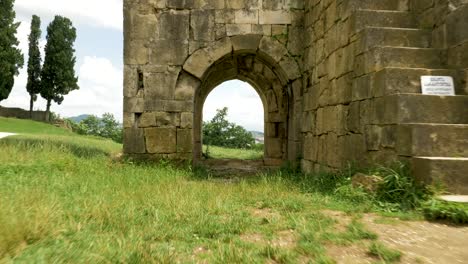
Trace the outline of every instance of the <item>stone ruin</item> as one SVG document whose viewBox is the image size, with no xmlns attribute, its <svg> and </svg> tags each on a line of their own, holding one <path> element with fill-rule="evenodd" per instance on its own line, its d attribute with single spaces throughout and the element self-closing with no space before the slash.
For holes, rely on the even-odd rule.
<svg viewBox="0 0 468 264">
<path fill-rule="evenodd" d="M 201 129 L 203 104 L 211 90 L 224 81 L 238 79 L 250 83 L 262 98 L 265 115 L 265 143 L 264 166 L 280 166 L 287 162 L 299 164 L 304 172 L 341 169 L 352 161 L 362 166 L 405 159 L 410 162 L 415 176 L 429 183 L 445 183 L 454 192 L 468 194 L 468 0 L 124 0 L 124 78 L 124 151 L 127 155 L 140 158 L 202 161 L 202 146 Z M 456 96 L 422 95 L 420 77 L 424 75 L 450 76 L 454 79 Z"/>
</svg>

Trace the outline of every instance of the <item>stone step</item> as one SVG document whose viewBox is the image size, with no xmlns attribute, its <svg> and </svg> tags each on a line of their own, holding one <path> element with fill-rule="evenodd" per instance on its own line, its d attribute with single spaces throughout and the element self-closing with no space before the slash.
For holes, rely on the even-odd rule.
<svg viewBox="0 0 468 264">
<path fill-rule="evenodd" d="M 373 10 L 355 10 L 351 16 L 351 26 L 352 32 L 356 33 L 368 27 L 379 27 L 402 28 L 418 28 L 417 21 L 412 13 L 404 11 Z"/>
<path fill-rule="evenodd" d="M 468 158 L 431 157 L 412 157 L 411 164 L 412 174 L 417 180 L 429 185 L 444 186 L 448 192 L 463 195 L 468 195 Z"/>
<path fill-rule="evenodd" d="M 399 155 L 404 156 L 447 157 L 468 158 L 468 124 L 399 124 L 397 130 L 396 134 L 397 144 L 397 151 Z"/>
<path fill-rule="evenodd" d="M 280 166 L 275 166 L 271 164 L 267 164 L 267 162 L 263 160 L 248 160 L 226 159 L 207 159 L 199 162 L 199 164 L 205 167 L 215 176 L 252 176 L 267 170 L 276 169 Z"/>
<path fill-rule="evenodd" d="M 388 67 L 405 68 L 425 68 L 432 69 L 445 68 L 446 64 L 447 51 L 445 49 L 423 48 L 398 47 L 382 46 L 377 46 L 366 52 L 356 57 L 355 68 L 358 75 L 365 74 L 382 70 Z"/>
<path fill-rule="evenodd" d="M 416 94 L 395 94 L 375 99 L 375 119 L 377 123 L 384 124 L 419 123 L 454 124 L 468 124 L 468 96 L 440 96 Z"/>
<path fill-rule="evenodd" d="M 358 41 L 356 50 L 356 54 L 360 54 L 367 51 L 373 47 L 378 46 L 407 47 L 428 48 L 431 46 L 432 38 L 432 32 L 428 30 L 414 29 L 403 28 L 375 27 L 367 27 L 359 33 Z"/>
<path fill-rule="evenodd" d="M 373 10 L 387 10 L 400 11 L 404 11 L 408 10 L 408 4 L 405 4 L 404 1 L 398 0 L 346 0 L 348 1 L 343 1 L 344 9 L 345 10 L 349 10 L 347 9 L 354 10 L 358 9 Z"/>
<path fill-rule="evenodd" d="M 462 74 L 456 70 L 448 69 L 436 69 L 414 68 L 400 68 L 388 67 L 379 71 L 374 74 L 374 83 L 370 94 L 375 97 L 378 97 L 386 95 L 401 93 L 421 93 L 421 83 L 420 78 L 425 75 L 440 76 L 450 76 L 454 78 L 454 82 L 457 95 L 466 95 L 466 94 L 462 80 L 463 80 Z"/>
</svg>

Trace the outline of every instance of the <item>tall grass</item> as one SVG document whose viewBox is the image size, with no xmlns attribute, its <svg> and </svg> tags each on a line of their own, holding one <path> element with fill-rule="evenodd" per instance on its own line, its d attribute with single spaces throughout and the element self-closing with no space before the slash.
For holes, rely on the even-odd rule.
<svg viewBox="0 0 468 264">
<path fill-rule="evenodd" d="M 341 233 L 335 229 L 336 221 L 319 211 L 324 208 L 343 210 L 352 214 L 376 209 L 373 200 L 358 191 L 349 188 L 350 171 L 340 174 L 325 173 L 307 176 L 293 171 L 282 170 L 243 179 L 237 182 L 197 177 L 197 171 L 173 167 L 168 163 L 136 165 L 130 162 L 116 162 L 110 156 L 121 150 L 121 145 L 102 139 L 71 135 L 57 136 L 31 135 L 16 136 L 0 140 L 0 262 L 51 263 L 115 263 L 263 263 L 267 262 L 294 263 L 305 260 L 318 263 L 334 263 L 327 255 L 325 244 L 330 243 L 355 243 L 361 240 L 375 240 L 375 235 L 369 231 L 356 219 Z M 278 246 L 285 231 L 293 236 L 290 246 Z M 248 237 L 259 238 L 254 241 Z"/>
<path fill-rule="evenodd" d="M 253 160 L 258 160 L 263 158 L 263 149 L 258 148 L 252 149 L 233 149 L 221 147 L 214 146 L 210 146 L 204 145 L 204 153 L 206 153 L 209 158 L 216 159 L 230 159 Z"/>
</svg>

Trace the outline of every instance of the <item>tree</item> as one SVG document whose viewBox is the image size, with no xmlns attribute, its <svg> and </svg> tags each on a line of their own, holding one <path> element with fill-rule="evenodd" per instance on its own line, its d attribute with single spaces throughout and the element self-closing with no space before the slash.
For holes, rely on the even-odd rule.
<svg viewBox="0 0 468 264">
<path fill-rule="evenodd" d="M 23 55 L 18 47 L 19 42 L 16 37 L 17 29 L 21 23 L 15 23 L 14 21 L 16 14 L 14 10 L 13 11 L 14 0 L 0 0 L 0 101 L 7 99 L 14 85 L 14 77 L 19 74 L 19 69 L 23 67 L 24 61 Z"/>
<path fill-rule="evenodd" d="M 252 148 L 255 144 L 255 140 L 252 134 L 240 126 L 230 122 L 226 119 L 228 111 L 227 106 L 222 109 L 218 109 L 216 114 L 210 122 L 204 122 L 203 127 L 203 138 L 204 144 L 232 148 Z"/>
<path fill-rule="evenodd" d="M 41 76 L 41 56 L 39 46 L 39 40 L 41 36 L 41 28 L 40 30 L 41 21 L 39 17 L 33 14 L 31 25 L 31 31 L 29 37 L 29 49 L 28 70 L 27 68 L 28 76 L 27 84 L 26 88 L 30 96 L 30 116 L 32 117 L 33 106 L 35 101 L 37 100 L 37 95 L 41 90 L 40 84 Z"/>
<path fill-rule="evenodd" d="M 94 115 L 90 115 L 77 124 L 72 121 L 72 125 L 74 132 L 84 135 L 98 136 L 111 139 L 119 143 L 123 143 L 123 129 L 121 124 L 115 119 L 114 114 L 106 113 L 100 118 Z"/>
<path fill-rule="evenodd" d="M 64 98 L 63 96 L 74 90 L 80 89 L 77 83 L 78 79 L 76 76 L 74 68 L 76 60 L 74 53 L 75 51 L 73 46 L 76 39 L 76 30 L 73 26 L 71 21 L 67 18 L 59 16 L 55 16 L 54 20 L 49 25 L 47 29 L 47 43 L 45 49 L 45 56 L 44 63 L 41 75 L 41 96 L 47 101 L 46 114 L 46 119 L 49 120 L 51 102 L 53 101 L 59 104 L 63 102 Z"/>
</svg>

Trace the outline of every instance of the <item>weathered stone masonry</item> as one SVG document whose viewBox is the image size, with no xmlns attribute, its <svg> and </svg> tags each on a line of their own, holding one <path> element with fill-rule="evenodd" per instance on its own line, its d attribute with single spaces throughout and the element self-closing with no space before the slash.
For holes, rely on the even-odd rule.
<svg viewBox="0 0 468 264">
<path fill-rule="evenodd" d="M 142 157 L 193 160 L 201 160 L 201 127 L 203 103 L 211 90 L 225 80 L 238 79 L 248 82 L 256 89 L 264 104 L 266 141 L 265 165 L 279 165 L 286 161 L 298 161 L 305 172 L 323 169 L 340 169 L 351 161 L 363 164 L 390 162 L 399 159 L 411 160 L 415 175 L 429 182 L 441 181 L 453 186 L 454 191 L 467 192 L 468 157 L 468 69 L 468 0 L 124 0 L 125 29 L 125 68 L 124 101 L 125 153 Z M 448 97 L 421 95 L 420 75 L 441 75 L 454 76 L 458 96 Z"/>
</svg>

